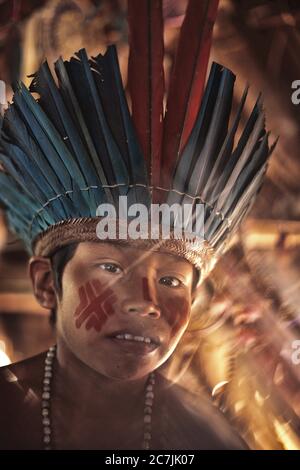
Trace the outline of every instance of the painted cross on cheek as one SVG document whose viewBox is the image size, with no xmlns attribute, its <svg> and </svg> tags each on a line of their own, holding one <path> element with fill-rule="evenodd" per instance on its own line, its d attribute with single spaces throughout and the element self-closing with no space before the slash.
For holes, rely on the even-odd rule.
<svg viewBox="0 0 300 470">
<path fill-rule="evenodd" d="M 76 310 L 74 315 L 76 319 L 75 322 L 76 327 L 79 329 L 86 320 L 86 330 L 93 328 L 99 332 L 109 316 L 114 314 L 114 310 L 113 305 L 117 299 L 112 290 L 108 288 L 104 290 L 101 283 L 99 280 L 92 280 L 87 282 L 79 288 L 79 294 L 80 302 Z"/>
</svg>

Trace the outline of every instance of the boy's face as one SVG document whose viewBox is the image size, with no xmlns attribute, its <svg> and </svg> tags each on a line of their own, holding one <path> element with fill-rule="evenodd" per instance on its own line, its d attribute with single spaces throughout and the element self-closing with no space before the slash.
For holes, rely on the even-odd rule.
<svg viewBox="0 0 300 470">
<path fill-rule="evenodd" d="M 72 259 L 67 263 L 62 276 L 62 298 L 57 300 L 57 332 L 76 356 L 87 365 L 100 373 L 113 378 L 128 379 L 137 379 L 147 374 L 166 361 L 175 348 L 189 321 L 192 298 L 193 266 L 187 261 L 172 255 L 156 252 L 148 253 L 140 249 L 104 242 L 85 242 L 79 244 Z M 151 342 L 135 340 L 129 336 L 125 340 L 124 335 L 150 338 Z"/>
</svg>

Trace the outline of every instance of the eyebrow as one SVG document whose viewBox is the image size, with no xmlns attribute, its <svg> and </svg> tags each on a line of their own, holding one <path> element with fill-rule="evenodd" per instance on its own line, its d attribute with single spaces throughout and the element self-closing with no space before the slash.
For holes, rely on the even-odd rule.
<svg viewBox="0 0 300 470">
<path fill-rule="evenodd" d="M 178 269 L 178 266 L 186 267 L 190 265 L 190 263 L 178 257 L 175 258 L 175 256 L 170 255 L 168 255 L 173 257 L 165 264 L 172 265 L 170 266 L 175 265 Z M 164 254 L 166 253 L 162 253 L 160 254 Z"/>
<path fill-rule="evenodd" d="M 185 269 L 184 270 L 188 269 L 188 266 L 186 264 L 182 263 L 178 262 L 180 263 L 172 262 L 168 263 L 166 262 L 162 268 L 163 269 L 176 270 L 176 271 Z"/>
<path fill-rule="evenodd" d="M 123 246 L 118 245 L 118 243 L 109 242 L 109 248 L 113 251 L 108 254 L 104 252 L 100 254 L 94 254 L 94 261 L 104 257 L 116 256 L 120 256 L 128 262 L 128 254 L 123 250 Z M 187 269 L 188 265 L 186 261 L 170 255 L 171 259 L 165 261 L 164 267 L 171 270 L 172 269 L 176 270 Z M 166 255 L 166 253 L 161 252 L 154 252 L 151 254 Z M 102 242 L 101 247 L 106 248 Z M 146 250 L 141 249 L 142 252 Z M 148 256 L 151 256 L 150 252 Z"/>
<path fill-rule="evenodd" d="M 102 247 L 105 251 L 102 252 L 104 253 L 98 253 L 96 248 L 93 253 L 95 258 L 95 259 L 100 258 L 107 256 L 107 251 L 107 249 L 109 249 L 113 251 L 112 255 L 113 254 L 123 255 L 123 253 L 121 249 L 116 245 L 115 245 L 110 242 L 110 243 L 105 246 L 101 242 L 101 249 Z"/>
</svg>

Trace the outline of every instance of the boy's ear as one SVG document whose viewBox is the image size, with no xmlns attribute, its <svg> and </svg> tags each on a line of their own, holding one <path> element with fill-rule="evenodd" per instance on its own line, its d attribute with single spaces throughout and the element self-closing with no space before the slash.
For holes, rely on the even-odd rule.
<svg viewBox="0 0 300 470">
<path fill-rule="evenodd" d="M 54 285 L 51 262 L 49 258 L 42 257 L 36 256 L 32 256 L 29 261 L 29 272 L 33 287 L 34 294 L 39 304 L 43 307 L 47 309 L 55 309 L 57 305 L 56 295 Z"/>
</svg>

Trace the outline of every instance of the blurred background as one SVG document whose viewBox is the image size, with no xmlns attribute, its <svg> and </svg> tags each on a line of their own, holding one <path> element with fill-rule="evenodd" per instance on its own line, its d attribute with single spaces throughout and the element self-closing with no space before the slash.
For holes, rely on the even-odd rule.
<svg viewBox="0 0 300 470">
<path fill-rule="evenodd" d="M 300 289 L 300 106 L 292 102 L 292 83 L 300 78 L 300 0 L 221 0 L 215 28 L 211 59 L 223 64 L 237 74 L 235 108 L 246 83 L 251 85 L 245 116 L 250 111 L 260 91 L 263 93 L 268 127 L 271 131 L 271 141 L 280 137 L 271 161 L 263 188 L 247 220 L 233 241 L 229 250 L 203 285 L 193 310 L 191 323 L 175 353 L 163 368 L 166 376 L 190 390 L 208 395 L 233 423 L 253 449 L 300 449 L 300 352 Z M 28 86 L 32 74 L 46 57 L 51 65 L 59 55 L 66 59 L 83 46 L 92 55 L 103 52 L 109 43 L 117 44 L 123 79 L 126 86 L 128 52 L 126 14 L 127 0 L 0 0 L 0 79 L 6 81 L 8 102 L 12 96 L 10 83 L 21 78 Z M 49 312 L 40 308 L 33 297 L 27 271 L 28 258 L 20 241 L 7 231 L 4 214 L 0 212 L 0 365 L 21 360 L 44 350 L 55 341 L 55 332 L 49 321 Z M 164 0 L 165 36 L 165 70 L 167 83 L 186 6 L 187 0 Z"/>
</svg>

